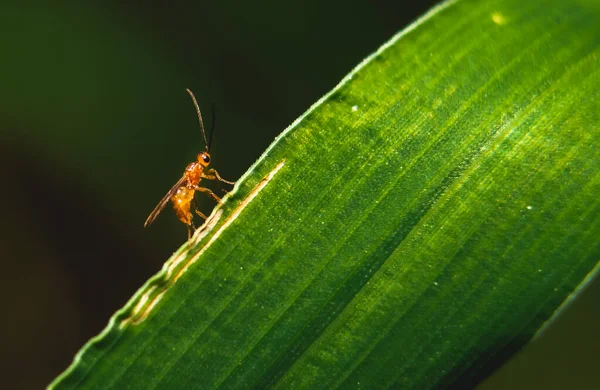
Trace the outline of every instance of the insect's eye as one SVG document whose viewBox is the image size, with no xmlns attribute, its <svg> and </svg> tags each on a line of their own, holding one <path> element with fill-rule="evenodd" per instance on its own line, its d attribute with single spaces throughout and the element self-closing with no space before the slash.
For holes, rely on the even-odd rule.
<svg viewBox="0 0 600 390">
<path fill-rule="evenodd" d="M 202 157 L 203 161 L 208 164 L 209 162 L 210 164 L 210 156 L 208 154 L 204 153 L 203 152 Z"/>
</svg>

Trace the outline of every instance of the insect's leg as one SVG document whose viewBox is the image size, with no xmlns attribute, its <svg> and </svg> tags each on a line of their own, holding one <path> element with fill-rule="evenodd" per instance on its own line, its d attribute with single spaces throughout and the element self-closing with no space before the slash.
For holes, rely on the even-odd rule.
<svg viewBox="0 0 600 390">
<path fill-rule="evenodd" d="M 193 221 L 191 213 L 190 216 L 189 224 L 187 224 L 188 232 L 188 241 L 191 237 L 191 236 L 196 229 L 194 224 Z"/>
<path fill-rule="evenodd" d="M 198 209 L 197 204 L 195 199 L 194 197 L 192 204 L 193 202 L 193 207 L 196 214 L 203 218 L 205 221 L 207 218 L 207 216 Z"/>
<path fill-rule="evenodd" d="M 210 180 L 217 180 L 224 183 L 232 185 L 235 185 L 235 182 L 228 181 L 222 178 L 215 169 L 211 168 L 212 169 L 207 170 L 205 175 L 204 173 L 202 177 Z M 225 194 L 229 194 L 229 192 L 224 190 Z"/>
<path fill-rule="evenodd" d="M 215 176 L 213 175 L 203 175 L 202 177 L 206 179 L 213 180 L 217 180 Z M 224 194 L 229 194 L 229 192 L 225 190 L 222 191 L 226 193 Z M 224 182 L 232 184 L 236 184 L 230 182 L 224 181 Z"/>
<path fill-rule="evenodd" d="M 220 203 L 221 202 L 221 198 L 218 197 L 214 192 L 207 188 L 201 187 L 196 187 L 195 190 L 201 192 L 203 192 L 210 196 L 218 202 Z"/>
<path fill-rule="evenodd" d="M 204 173 L 202 177 L 210 180 L 217 180 L 223 182 L 227 184 L 233 185 L 236 183 L 234 182 L 228 181 L 222 178 L 215 169 L 211 168 L 212 169 L 207 170 L 205 175 Z"/>
</svg>

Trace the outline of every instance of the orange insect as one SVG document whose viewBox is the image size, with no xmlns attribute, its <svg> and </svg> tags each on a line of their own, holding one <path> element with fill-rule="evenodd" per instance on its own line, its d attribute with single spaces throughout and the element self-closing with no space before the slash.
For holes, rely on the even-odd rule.
<svg viewBox="0 0 600 390">
<path fill-rule="evenodd" d="M 203 192 L 220 203 L 221 200 L 214 192 L 207 188 L 198 186 L 202 179 L 217 180 L 232 185 L 236 183 L 222 179 L 216 170 L 212 168 L 208 169 L 210 162 L 210 153 L 209 155 L 210 142 L 207 142 L 200 110 L 194 94 L 188 89 L 185 89 L 190 95 L 196 108 L 200 126 L 206 148 L 206 150 L 197 154 L 197 160 L 189 164 L 186 168 L 183 175 L 161 200 L 145 221 L 144 226 L 145 227 L 151 224 L 165 207 L 170 199 L 172 203 L 176 214 L 180 221 L 187 225 L 188 231 L 188 240 L 191 236 L 191 229 L 195 228 L 193 224 L 192 214 L 190 210 L 192 205 L 195 213 L 205 219 L 208 217 L 198 210 L 195 200 L 195 191 Z M 211 133 L 211 142 L 215 124 L 215 118 L 213 109 L 213 119 Z"/>
</svg>

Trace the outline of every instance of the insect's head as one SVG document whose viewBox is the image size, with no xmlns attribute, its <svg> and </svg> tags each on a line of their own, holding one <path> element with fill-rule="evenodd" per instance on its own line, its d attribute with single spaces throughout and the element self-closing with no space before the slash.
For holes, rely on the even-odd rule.
<svg viewBox="0 0 600 390">
<path fill-rule="evenodd" d="M 197 158 L 198 162 L 204 167 L 207 167 L 210 163 L 210 156 L 208 152 L 207 151 L 203 151 L 205 152 L 198 153 Z"/>
</svg>

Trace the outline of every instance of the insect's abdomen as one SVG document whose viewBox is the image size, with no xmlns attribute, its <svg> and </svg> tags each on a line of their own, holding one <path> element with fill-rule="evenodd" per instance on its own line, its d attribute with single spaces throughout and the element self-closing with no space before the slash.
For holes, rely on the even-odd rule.
<svg viewBox="0 0 600 390">
<path fill-rule="evenodd" d="M 194 190 L 189 189 L 183 186 L 178 189 L 176 194 L 171 198 L 175 212 L 180 221 L 187 225 L 190 225 L 192 217 L 190 210 L 190 205 L 194 197 Z"/>
</svg>

